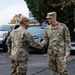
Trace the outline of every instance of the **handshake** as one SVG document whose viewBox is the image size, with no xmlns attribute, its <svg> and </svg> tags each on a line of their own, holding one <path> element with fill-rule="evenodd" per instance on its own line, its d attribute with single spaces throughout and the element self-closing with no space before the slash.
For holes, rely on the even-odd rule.
<svg viewBox="0 0 75 75">
<path fill-rule="evenodd" d="M 35 42 L 30 43 L 30 46 L 33 47 L 37 48 L 38 49 L 42 49 L 44 46 L 44 42 L 43 41 L 39 43 L 38 43 L 34 41 Z"/>
<path fill-rule="evenodd" d="M 44 46 L 44 42 L 40 42 L 39 45 L 41 45 L 37 48 L 42 49 Z"/>
</svg>

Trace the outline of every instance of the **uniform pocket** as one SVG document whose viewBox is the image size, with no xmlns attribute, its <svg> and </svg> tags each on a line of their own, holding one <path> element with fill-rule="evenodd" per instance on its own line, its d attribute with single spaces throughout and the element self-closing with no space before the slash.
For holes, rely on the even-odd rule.
<svg viewBox="0 0 75 75">
<path fill-rule="evenodd" d="M 16 55 L 16 60 L 19 61 L 24 61 L 28 60 L 28 54 L 27 53 L 22 51 L 18 51 Z"/>
</svg>

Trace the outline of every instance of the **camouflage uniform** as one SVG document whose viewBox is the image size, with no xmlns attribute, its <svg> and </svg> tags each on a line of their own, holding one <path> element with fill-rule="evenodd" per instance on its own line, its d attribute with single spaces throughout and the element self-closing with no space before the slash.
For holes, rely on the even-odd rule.
<svg viewBox="0 0 75 75">
<path fill-rule="evenodd" d="M 58 22 L 58 24 L 54 26 L 52 25 L 47 26 L 45 31 L 43 40 L 44 44 L 50 43 L 49 44 L 48 49 L 49 61 L 49 65 L 51 69 L 51 73 L 53 73 L 50 75 L 58 75 L 58 73 L 61 75 L 68 75 L 66 67 L 66 61 L 64 60 L 65 58 L 64 57 L 66 52 L 70 53 L 71 42 L 70 41 L 70 35 L 68 29 L 65 24 L 61 23 Z"/>
<path fill-rule="evenodd" d="M 8 47 L 8 52 L 10 56 L 11 54 L 10 58 L 11 56 L 11 69 L 12 67 L 11 71 L 11 75 L 26 75 L 27 69 L 27 63 L 29 52 L 28 54 L 28 49 L 30 45 L 37 48 L 41 48 L 41 46 L 35 42 L 33 38 L 27 31 L 24 27 L 20 26 L 19 28 L 12 31 L 9 36 L 6 43 L 7 43 Z"/>
</svg>

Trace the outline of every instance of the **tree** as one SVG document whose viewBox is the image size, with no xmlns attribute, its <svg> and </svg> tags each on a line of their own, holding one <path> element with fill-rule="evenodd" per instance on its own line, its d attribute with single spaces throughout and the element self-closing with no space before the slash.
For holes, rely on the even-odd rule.
<svg viewBox="0 0 75 75">
<path fill-rule="evenodd" d="M 58 15 L 58 19 L 59 21 L 67 23 L 67 21 L 69 23 L 72 18 L 73 23 L 74 21 L 74 11 L 75 3 L 74 5 L 75 1 L 75 0 L 23 0 L 26 1 L 27 4 L 29 9 L 32 13 L 34 18 L 40 22 L 40 23 L 44 21 L 47 13 L 51 11 L 56 11 Z M 71 24 L 68 25 L 68 23 L 67 25 L 69 28 Z"/>
<path fill-rule="evenodd" d="M 23 15 L 21 14 L 16 14 L 11 20 L 9 23 L 10 24 L 19 24 L 19 18 Z"/>
<path fill-rule="evenodd" d="M 70 4 L 71 4 L 71 0 L 23 0 L 26 1 L 29 9 L 32 13 L 35 19 L 36 19 L 40 22 L 42 22 L 45 18 L 47 13 L 51 11 L 61 12 L 59 11 L 63 10 L 64 7 Z"/>
</svg>

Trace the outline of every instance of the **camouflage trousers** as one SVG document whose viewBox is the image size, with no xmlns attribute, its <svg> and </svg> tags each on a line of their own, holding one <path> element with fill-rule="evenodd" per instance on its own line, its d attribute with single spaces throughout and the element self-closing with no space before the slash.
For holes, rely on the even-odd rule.
<svg viewBox="0 0 75 75">
<path fill-rule="evenodd" d="M 59 54 L 61 53 L 57 54 L 49 54 L 49 66 L 51 70 L 51 75 L 68 75 L 68 73 L 66 67 L 66 61 L 64 59 L 64 54 Z"/>
<path fill-rule="evenodd" d="M 27 69 L 27 61 L 17 61 L 12 59 L 11 62 L 11 75 L 26 75 Z"/>
</svg>

